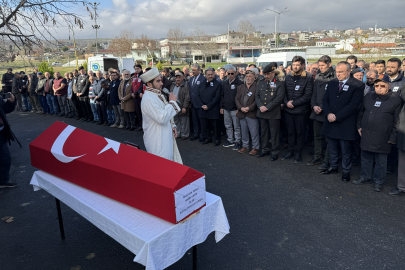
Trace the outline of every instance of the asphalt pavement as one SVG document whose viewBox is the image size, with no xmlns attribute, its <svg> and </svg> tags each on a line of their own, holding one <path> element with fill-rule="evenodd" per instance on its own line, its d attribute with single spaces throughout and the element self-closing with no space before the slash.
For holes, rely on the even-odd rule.
<svg viewBox="0 0 405 270">
<path fill-rule="evenodd" d="M 391 197 L 386 194 L 396 182 L 396 175 L 389 175 L 383 192 L 379 193 L 372 190 L 371 185 L 358 186 L 340 181 L 341 174 L 328 176 L 320 175 L 316 167 L 307 167 L 306 162 L 310 161 L 309 147 L 305 148 L 303 155 L 304 163 L 296 164 L 291 160 L 270 162 L 269 157 L 257 158 L 221 146 L 203 145 L 199 142 L 178 140 L 179 149 L 185 164 L 205 174 L 207 191 L 222 197 L 230 226 L 230 234 L 216 244 L 214 234 L 210 234 L 206 241 L 198 246 L 198 269 L 251 269 L 255 270 L 274 269 L 404 269 L 405 233 L 404 197 Z M 34 192 L 29 182 L 36 168 L 30 165 L 29 143 L 57 120 L 120 142 L 129 141 L 139 144 L 143 148 L 142 132 L 120 130 L 64 118 L 27 113 L 14 112 L 8 116 L 14 132 L 22 144 L 22 149 L 14 141 L 10 147 L 12 156 L 11 181 L 20 183 L 18 188 L 0 190 L 0 270 L 24 269 L 35 270 L 63 270 L 144 269 L 133 261 L 134 255 L 68 207 L 62 203 L 66 240 L 60 238 L 55 199 L 43 190 Z M 166 269 L 192 269 L 192 254 L 190 249 L 178 262 Z M 352 180 L 359 176 L 359 167 L 353 167 Z M 13 217 L 13 221 L 8 223 L 2 217 Z M 283 150 L 281 156 L 287 153 Z"/>
</svg>

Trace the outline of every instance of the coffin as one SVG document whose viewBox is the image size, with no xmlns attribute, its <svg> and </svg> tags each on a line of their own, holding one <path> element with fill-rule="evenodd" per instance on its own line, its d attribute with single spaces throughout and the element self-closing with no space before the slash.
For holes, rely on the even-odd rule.
<svg viewBox="0 0 405 270">
<path fill-rule="evenodd" d="M 185 219 L 206 205 L 205 176 L 201 173 L 191 168 L 140 150 L 57 121 L 33 141 L 29 145 L 32 165 L 41 170 L 115 200 L 151 214 L 172 223 L 177 223 Z"/>
</svg>

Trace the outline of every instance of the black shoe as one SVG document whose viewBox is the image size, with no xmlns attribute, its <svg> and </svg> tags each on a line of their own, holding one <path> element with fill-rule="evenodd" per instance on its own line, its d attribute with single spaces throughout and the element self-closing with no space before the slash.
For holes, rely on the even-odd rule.
<svg viewBox="0 0 405 270">
<path fill-rule="evenodd" d="M 283 158 L 281 159 L 284 160 L 289 159 L 293 157 L 294 156 L 294 152 L 288 152 L 288 154 Z"/>
<path fill-rule="evenodd" d="M 263 152 L 260 154 L 256 156 L 259 158 L 264 157 L 268 155 L 270 155 L 270 153 L 268 152 Z"/>
<path fill-rule="evenodd" d="M 222 146 L 225 147 L 232 147 L 236 144 L 234 143 L 230 143 L 229 141 L 225 141 L 227 142 Z"/>
<path fill-rule="evenodd" d="M 80 117 L 74 117 L 75 120 L 80 120 Z"/>
<path fill-rule="evenodd" d="M 336 174 L 338 173 L 338 169 L 337 168 L 335 169 L 331 167 L 328 168 L 328 169 L 321 172 L 321 174 Z"/>
<path fill-rule="evenodd" d="M 131 127 L 130 130 L 130 131 L 134 131 L 135 129 L 135 127 Z"/>
<path fill-rule="evenodd" d="M 319 158 L 315 159 L 314 159 L 306 164 L 306 165 L 311 166 L 318 165 L 316 164 L 321 164 L 321 159 Z"/>
<path fill-rule="evenodd" d="M 97 121 L 97 125 L 102 125 L 103 123 L 99 121 L 98 123 Z M 92 123 L 94 122 L 93 120 Z"/>
<path fill-rule="evenodd" d="M 105 126 L 109 126 L 109 123 L 108 122 L 104 122 L 103 126 L 104 125 Z"/>
<path fill-rule="evenodd" d="M 57 116 L 62 117 L 66 116 L 64 115 L 66 114 L 60 114 Z"/>
<path fill-rule="evenodd" d="M 96 123 L 98 123 L 98 121 L 89 119 L 87 122 Z"/>
<path fill-rule="evenodd" d="M 212 143 L 212 140 L 205 140 L 201 143 L 204 144 Z"/>
<path fill-rule="evenodd" d="M 204 142 L 205 141 L 204 138 L 199 138 L 198 141 L 200 142 Z"/>
<path fill-rule="evenodd" d="M 71 115 L 67 114 L 66 113 L 65 118 L 70 118 L 70 116 Z"/>
<path fill-rule="evenodd" d="M 137 128 L 136 126 L 135 131 L 141 131 L 144 129 L 140 126 L 138 127 Z"/>
<path fill-rule="evenodd" d="M 400 196 L 405 195 L 405 192 L 397 188 L 396 188 L 392 189 L 392 190 L 388 192 L 388 195 L 393 196 Z"/>
<path fill-rule="evenodd" d="M 360 179 L 352 181 L 352 183 L 356 185 L 366 184 L 370 184 L 373 182 L 371 181 L 373 180 L 369 179 L 360 178 Z"/>
<path fill-rule="evenodd" d="M 218 141 L 215 141 L 214 146 L 219 146 L 220 145 L 220 141 L 216 140 Z"/>
<path fill-rule="evenodd" d="M 128 126 L 123 129 L 125 130 L 129 130 L 131 128 Z"/>
<path fill-rule="evenodd" d="M 383 189 L 383 185 L 382 184 L 374 183 L 373 188 L 374 191 L 381 192 Z"/>
<path fill-rule="evenodd" d="M 350 180 L 350 173 L 343 173 L 342 176 L 342 180 L 341 178 L 342 182 L 349 182 Z"/>
<path fill-rule="evenodd" d="M 295 156 L 294 162 L 295 164 L 303 162 L 302 161 L 302 159 L 301 154 L 297 153 Z"/>
<path fill-rule="evenodd" d="M 194 136 L 190 138 L 190 141 L 193 141 L 198 139 L 199 138 Z"/>
<path fill-rule="evenodd" d="M 318 169 L 324 171 L 329 169 L 330 165 L 328 162 L 324 162 L 321 164 L 322 165 L 318 167 Z"/>
<path fill-rule="evenodd" d="M 18 185 L 17 183 L 13 183 L 7 182 L 9 183 L 0 184 L 0 188 L 10 188 L 17 187 Z"/>
<path fill-rule="evenodd" d="M 85 122 L 87 122 L 88 119 L 86 118 L 81 118 L 80 121 Z"/>
<path fill-rule="evenodd" d="M 276 161 L 278 159 L 278 155 L 272 155 L 270 159 L 272 161 Z"/>
</svg>

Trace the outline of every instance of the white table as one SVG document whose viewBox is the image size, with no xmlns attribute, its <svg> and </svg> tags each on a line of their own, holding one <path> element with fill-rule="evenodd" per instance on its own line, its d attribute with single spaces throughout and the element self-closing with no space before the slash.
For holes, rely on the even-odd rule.
<svg viewBox="0 0 405 270">
<path fill-rule="evenodd" d="M 134 261 L 144 265 L 147 270 L 158 269 L 164 269 L 177 261 L 191 248 L 203 242 L 211 232 L 215 231 L 215 239 L 218 243 L 229 231 L 229 226 L 221 198 L 217 196 L 207 192 L 206 197 L 206 206 L 202 208 L 199 214 L 183 223 L 173 224 L 142 211 L 109 198 L 49 174 L 42 171 L 36 171 L 31 180 L 35 191 L 43 189 L 55 197 L 57 202 L 58 214 L 62 239 L 64 239 L 63 224 L 61 216 L 59 200 L 66 204 L 75 211 L 136 255 Z M 196 268 L 195 251 L 193 257 L 193 264 Z"/>
</svg>

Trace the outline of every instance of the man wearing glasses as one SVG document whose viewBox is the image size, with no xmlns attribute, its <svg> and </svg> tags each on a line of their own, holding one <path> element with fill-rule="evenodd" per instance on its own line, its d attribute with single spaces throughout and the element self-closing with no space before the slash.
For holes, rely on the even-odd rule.
<svg viewBox="0 0 405 270">
<path fill-rule="evenodd" d="M 237 77 L 236 68 L 233 66 L 229 66 L 227 72 L 227 80 L 223 81 L 222 86 L 222 91 L 220 105 L 220 113 L 224 115 L 224 124 L 226 129 L 227 137 L 227 142 L 222 146 L 227 147 L 233 147 L 233 150 L 239 150 L 241 142 L 240 124 L 239 120 L 236 116 L 237 110 L 235 99 L 237 91 L 237 87 L 244 83 Z"/>
<path fill-rule="evenodd" d="M 387 162 L 388 155 L 391 151 L 392 146 L 397 143 L 397 123 L 399 118 L 399 114 L 402 108 L 402 98 L 392 92 L 389 76 L 385 74 L 378 77 L 375 82 L 375 92 L 369 92 L 365 97 L 361 108 L 359 112 L 357 124 L 358 132 L 362 138 L 361 143 L 361 174 L 360 179 L 353 181 L 353 184 L 357 184 L 373 183 L 373 187 L 374 191 L 381 192 L 383 188 L 383 184 L 386 178 Z M 373 164 L 375 160 L 374 174 L 372 176 Z"/>
<path fill-rule="evenodd" d="M 338 173 L 339 147 L 342 154 L 342 166 L 343 170 L 342 179 L 343 182 L 349 182 L 352 163 L 352 147 L 351 142 L 355 140 L 357 131 L 356 127 L 358 110 L 363 98 L 365 85 L 364 83 L 350 76 L 351 68 L 350 63 L 343 61 L 336 66 L 336 79 L 330 80 L 322 102 L 323 108 L 326 118 L 322 128 L 322 134 L 327 137 L 328 147 L 330 155 L 330 167 L 320 173 L 325 174 L 331 174 Z"/>
<path fill-rule="evenodd" d="M 366 81 L 364 93 L 364 97 L 368 92 L 373 91 L 374 91 L 374 83 L 378 75 L 378 72 L 375 70 L 369 70 L 366 74 Z"/>
</svg>

